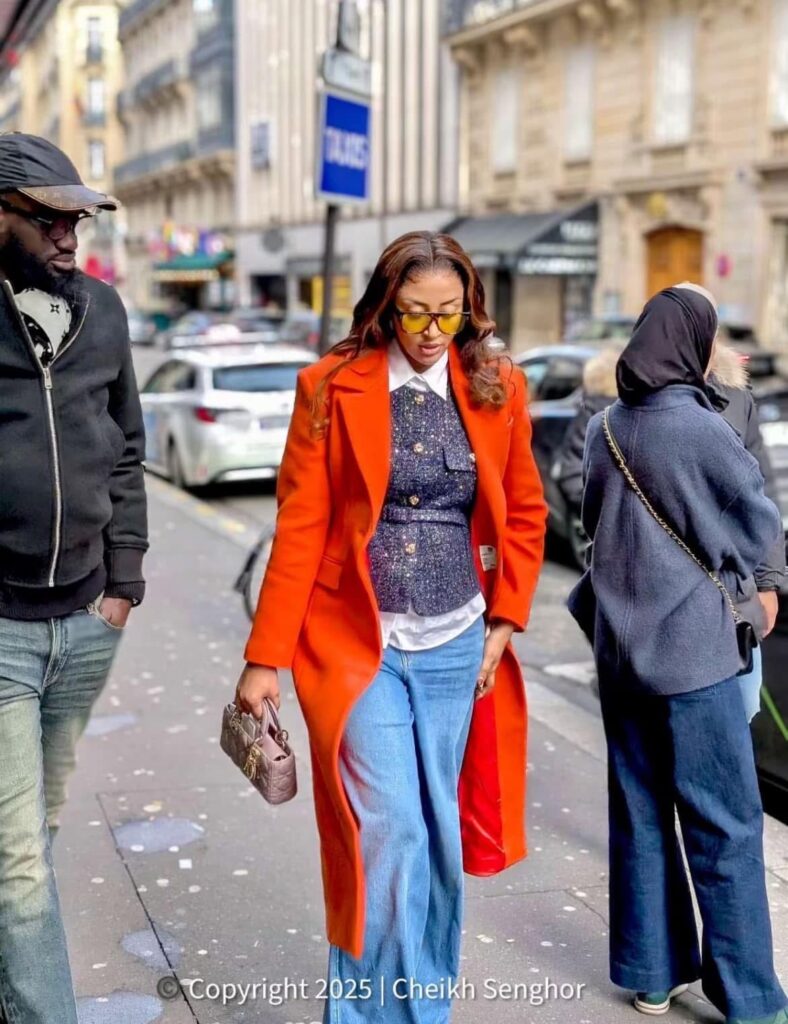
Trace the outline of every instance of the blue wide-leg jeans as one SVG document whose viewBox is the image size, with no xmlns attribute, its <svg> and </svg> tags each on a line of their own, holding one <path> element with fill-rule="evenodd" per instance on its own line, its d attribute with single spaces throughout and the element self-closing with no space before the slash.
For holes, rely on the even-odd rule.
<svg viewBox="0 0 788 1024">
<path fill-rule="evenodd" d="M 330 946 L 324 1024 L 448 1024 L 451 999 L 446 987 L 458 975 L 463 905 L 463 869 L 457 789 L 474 703 L 475 685 L 482 662 L 485 628 L 481 617 L 459 636 L 435 648 L 413 652 L 386 647 L 380 671 L 351 710 L 340 748 L 340 773 L 359 826 L 366 885 L 366 917 L 363 956 L 357 960 L 335 945 Z M 433 997 L 422 997 L 423 986 L 434 984 L 445 986 Z"/>
<path fill-rule="evenodd" d="M 608 685 L 600 678 L 600 693 L 608 747 L 610 856 L 610 941 L 611 981 L 634 991 L 663 991 L 701 978 L 706 997 L 728 1018 L 758 1019 L 777 1013 L 788 1001 L 775 973 L 763 851 L 763 816 L 747 714 L 737 677 L 693 692 L 674 696 L 644 695 Z M 689 884 L 675 829 L 676 811 L 703 926 L 702 953 L 699 948 Z"/>
<path fill-rule="evenodd" d="M 14 1024 L 77 1024 L 77 1013 L 50 845 L 66 795 L 66 780 L 75 766 L 75 746 L 87 723 L 92 706 L 107 678 L 122 630 L 105 622 L 92 607 L 65 617 L 32 622 L 0 618 L 0 749 L 3 758 L 0 773 L 0 1020 Z"/>
</svg>

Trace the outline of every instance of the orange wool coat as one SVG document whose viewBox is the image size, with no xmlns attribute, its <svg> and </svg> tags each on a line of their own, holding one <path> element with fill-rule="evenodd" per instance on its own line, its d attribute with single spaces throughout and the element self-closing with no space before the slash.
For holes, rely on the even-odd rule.
<svg viewBox="0 0 788 1024">
<path fill-rule="evenodd" d="M 382 660 L 379 611 L 371 581 L 366 550 L 378 522 L 386 494 L 390 464 L 391 428 L 386 350 L 375 350 L 342 368 L 330 383 L 330 425 L 323 439 L 310 432 L 310 401 L 321 378 L 344 358 L 331 354 L 299 373 L 295 408 L 279 477 L 277 529 L 245 658 L 250 662 L 292 669 L 297 695 L 308 726 L 329 941 L 358 958 L 362 955 L 365 913 L 365 883 L 358 827 L 344 790 L 338 768 L 338 753 L 345 722 L 355 701 L 374 678 Z M 477 492 L 471 524 L 471 537 L 480 583 L 487 602 L 487 618 L 503 618 L 525 628 L 543 557 L 546 510 L 541 483 L 532 454 L 525 380 L 520 370 L 503 363 L 511 397 L 502 409 L 474 406 L 455 344 L 451 344 L 449 368 L 451 384 L 476 459 Z M 459 786 L 464 869 L 474 875 L 493 875 L 525 856 L 526 702 L 520 666 L 510 644 L 499 667 L 493 692 L 476 701 Z M 495 552 L 496 565 L 487 551 L 484 568 L 478 549 L 485 546 Z"/>
</svg>

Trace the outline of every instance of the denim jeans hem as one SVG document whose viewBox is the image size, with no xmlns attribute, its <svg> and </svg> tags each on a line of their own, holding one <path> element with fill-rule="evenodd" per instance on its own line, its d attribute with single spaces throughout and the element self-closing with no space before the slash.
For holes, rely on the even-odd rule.
<svg viewBox="0 0 788 1024">
<path fill-rule="evenodd" d="M 725 1016 L 727 1022 L 742 1020 L 756 1021 L 772 1017 L 784 1009 L 788 1012 L 788 1004 L 784 993 L 779 997 L 760 996 L 745 1000 L 724 1008 L 714 1001 L 704 989 L 704 993 L 712 1004 Z"/>
<path fill-rule="evenodd" d="M 682 969 L 665 968 L 660 970 L 646 971 L 635 967 L 613 962 L 610 969 L 610 979 L 616 985 L 622 988 L 637 992 L 656 992 L 669 991 L 679 985 L 694 983 L 701 980 L 702 972 L 700 962 Z"/>
</svg>

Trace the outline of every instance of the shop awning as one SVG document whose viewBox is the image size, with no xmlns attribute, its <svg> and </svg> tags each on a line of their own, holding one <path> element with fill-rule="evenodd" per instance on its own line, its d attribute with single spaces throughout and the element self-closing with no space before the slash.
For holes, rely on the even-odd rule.
<svg viewBox="0 0 788 1024">
<path fill-rule="evenodd" d="M 485 217 L 468 217 L 456 219 L 444 228 L 445 232 L 453 236 L 471 256 L 478 269 L 503 268 L 523 274 L 561 276 L 597 274 L 599 205 L 594 202 L 570 210 L 523 214 L 497 214 Z"/>
<path fill-rule="evenodd" d="M 220 275 L 220 269 L 234 257 L 232 252 L 222 252 L 214 255 L 196 254 L 174 256 L 171 260 L 154 264 L 153 273 L 154 279 L 161 282 L 172 283 L 195 284 L 217 280 Z"/>
</svg>

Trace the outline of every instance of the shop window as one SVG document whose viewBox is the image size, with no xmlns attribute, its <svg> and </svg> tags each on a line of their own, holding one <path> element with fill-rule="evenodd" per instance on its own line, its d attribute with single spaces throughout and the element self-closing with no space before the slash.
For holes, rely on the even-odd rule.
<svg viewBox="0 0 788 1024">
<path fill-rule="evenodd" d="M 772 55 L 771 93 L 772 122 L 777 127 L 788 127 L 788 0 L 774 0 L 774 47 Z"/>
<path fill-rule="evenodd" d="M 569 53 L 566 69 L 565 86 L 565 120 L 564 153 L 566 159 L 572 161 L 590 159 L 593 141 L 594 87 L 594 50 L 590 43 L 573 48 Z"/>
<path fill-rule="evenodd" d="M 695 29 L 694 21 L 690 15 L 676 15 L 663 20 L 658 36 L 655 72 L 653 131 L 655 141 L 660 144 L 681 144 L 689 141 L 692 131 L 694 92 L 694 63 Z"/>
<path fill-rule="evenodd" d="M 516 169 L 517 153 L 518 92 L 519 76 L 516 67 L 506 67 L 498 70 L 493 80 L 493 96 L 491 130 L 491 151 L 492 167 L 495 173 L 510 173 Z"/>
</svg>

